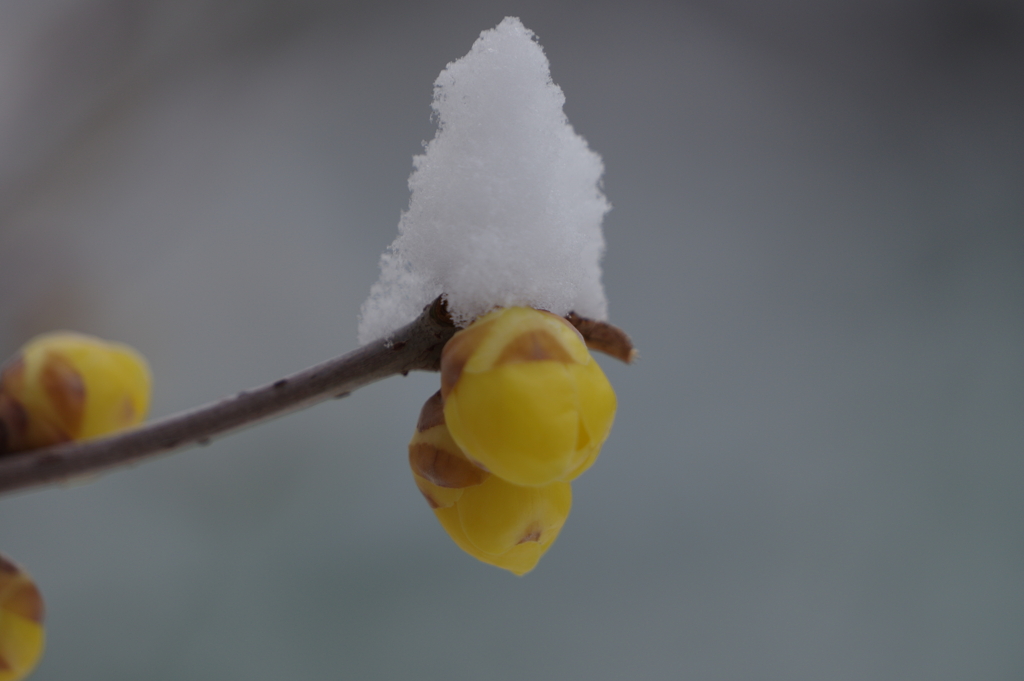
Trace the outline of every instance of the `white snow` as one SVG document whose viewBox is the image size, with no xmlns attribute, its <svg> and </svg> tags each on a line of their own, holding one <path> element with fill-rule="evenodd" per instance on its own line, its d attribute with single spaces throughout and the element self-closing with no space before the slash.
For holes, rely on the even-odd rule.
<svg viewBox="0 0 1024 681">
<path fill-rule="evenodd" d="M 573 310 L 586 317 L 606 319 L 607 305 L 601 282 L 600 260 L 605 249 L 600 222 L 610 207 L 600 189 L 601 159 L 572 128 L 562 110 L 565 95 L 551 80 L 548 61 L 535 37 L 517 18 L 507 17 L 493 30 L 484 31 L 466 56 L 447 65 L 435 82 L 433 108 L 439 129 L 422 156 L 415 156 L 409 186 L 412 193 L 408 210 L 401 217 L 398 236 L 381 258 L 381 275 L 362 308 L 358 341 L 365 343 L 387 335 L 415 318 L 426 304 L 442 293 L 457 324 L 464 325 L 496 306 L 526 305 L 564 315 Z"/>
</svg>

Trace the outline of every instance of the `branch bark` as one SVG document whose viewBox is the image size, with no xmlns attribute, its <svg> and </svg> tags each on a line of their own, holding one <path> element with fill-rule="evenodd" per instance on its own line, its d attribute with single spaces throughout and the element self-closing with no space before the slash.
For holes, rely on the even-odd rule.
<svg viewBox="0 0 1024 681">
<path fill-rule="evenodd" d="M 216 437 L 333 398 L 343 397 L 358 388 L 391 376 L 417 370 L 439 371 L 442 348 L 456 330 L 440 298 L 429 304 L 415 321 L 399 330 L 387 341 L 380 339 L 345 355 L 261 387 L 106 438 L 59 445 L 0 456 L 0 494 L 62 481 L 72 477 L 135 462 L 146 457 L 209 442 Z"/>
</svg>

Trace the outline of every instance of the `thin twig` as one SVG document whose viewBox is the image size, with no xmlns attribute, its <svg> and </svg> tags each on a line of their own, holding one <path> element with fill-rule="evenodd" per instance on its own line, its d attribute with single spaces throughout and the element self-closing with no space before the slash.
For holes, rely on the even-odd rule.
<svg viewBox="0 0 1024 681">
<path fill-rule="evenodd" d="M 106 438 L 9 454 L 0 457 L 0 493 L 43 485 L 137 461 L 145 457 L 208 442 L 213 438 L 334 397 L 343 397 L 358 388 L 390 376 L 416 370 L 439 371 L 442 347 L 456 331 L 442 303 L 438 298 L 415 321 L 394 333 L 388 341 L 381 339 L 342 356 L 262 387 Z"/>
</svg>

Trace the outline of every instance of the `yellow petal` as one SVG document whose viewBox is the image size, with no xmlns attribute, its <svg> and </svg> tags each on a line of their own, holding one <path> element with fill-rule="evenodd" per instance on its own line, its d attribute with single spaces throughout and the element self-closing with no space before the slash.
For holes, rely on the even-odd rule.
<svg viewBox="0 0 1024 681">
<path fill-rule="evenodd" d="M 492 475 L 481 485 L 464 489 L 460 498 L 452 506 L 434 509 L 436 516 L 450 536 L 463 550 L 482 561 L 521 575 L 533 569 L 541 557 L 556 539 L 571 509 L 571 484 L 559 481 L 543 487 L 526 487 L 514 485 Z"/>
<path fill-rule="evenodd" d="M 484 373 L 464 373 L 445 403 L 445 417 L 453 437 L 469 457 L 504 479 L 521 485 L 543 485 L 562 478 L 569 467 L 578 437 L 579 401 L 575 389 L 564 364 L 545 361 L 500 366 Z"/>
<path fill-rule="evenodd" d="M 610 433 L 617 407 L 617 401 L 614 391 L 595 360 L 587 365 L 572 365 L 567 368 L 572 375 L 577 386 L 580 403 L 577 441 L 569 472 L 565 479 L 573 479 L 590 467 L 596 459 L 604 442 Z"/>
</svg>

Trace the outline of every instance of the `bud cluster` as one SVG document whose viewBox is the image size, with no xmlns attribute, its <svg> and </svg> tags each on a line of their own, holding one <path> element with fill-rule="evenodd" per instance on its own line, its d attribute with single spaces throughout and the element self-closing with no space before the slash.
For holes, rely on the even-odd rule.
<svg viewBox="0 0 1024 681">
<path fill-rule="evenodd" d="M 455 335 L 444 348 L 441 363 L 441 389 L 424 404 L 408 453 L 415 482 L 447 532 L 458 546 L 478 559 L 521 575 L 532 569 L 557 536 L 571 508 L 571 482 L 594 462 L 611 428 L 616 406 L 614 391 L 577 330 L 562 317 L 530 308 L 515 307 L 494 310 Z"/>
</svg>

